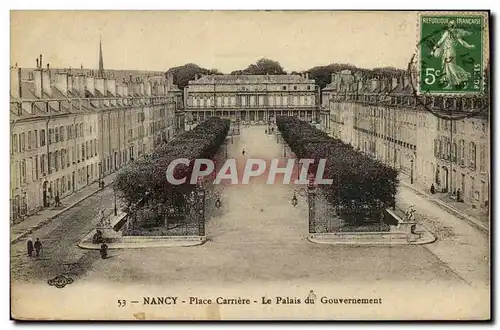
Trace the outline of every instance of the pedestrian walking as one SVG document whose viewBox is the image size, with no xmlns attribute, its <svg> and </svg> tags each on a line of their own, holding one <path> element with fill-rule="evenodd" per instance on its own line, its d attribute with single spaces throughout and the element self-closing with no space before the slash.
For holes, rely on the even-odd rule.
<svg viewBox="0 0 500 330">
<path fill-rule="evenodd" d="M 100 251 L 101 257 L 102 259 L 106 259 L 107 255 L 108 246 L 104 242 L 101 244 Z"/>
<path fill-rule="evenodd" d="M 432 182 L 430 189 L 431 194 L 435 194 L 435 187 L 433 183 Z"/>
<path fill-rule="evenodd" d="M 457 202 L 462 202 L 461 196 L 461 192 L 460 189 L 458 189 L 456 194 Z"/>
<path fill-rule="evenodd" d="M 39 239 L 40 238 L 36 238 L 36 240 L 34 244 L 34 246 L 36 253 L 36 257 L 39 257 L 41 249 L 42 249 L 42 244 Z"/>
<path fill-rule="evenodd" d="M 57 193 L 55 197 L 55 205 L 56 207 L 60 206 L 60 200 L 59 193 Z"/>
<path fill-rule="evenodd" d="M 27 244 L 27 248 L 28 256 L 31 257 L 32 257 L 33 252 L 34 248 L 32 240 L 28 240 Z"/>
</svg>

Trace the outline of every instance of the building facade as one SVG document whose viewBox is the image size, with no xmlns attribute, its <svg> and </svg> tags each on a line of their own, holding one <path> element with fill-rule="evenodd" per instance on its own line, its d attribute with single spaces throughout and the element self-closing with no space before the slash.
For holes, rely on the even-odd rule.
<svg viewBox="0 0 500 330">
<path fill-rule="evenodd" d="M 471 98 L 422 97 L 419 101 L 414 97 L 408 76 L 369 79 L 352 75 L 348 70 L 332 75 L 332 83 L 325 88 L 323 108 L 329 106 L 324 119 L 327 123 L 323 125 L 330 135 L 377 159 L 407 175 L 412 182 L 428 187 L 434 184 L 436 191 L 449 193 L 453 197 L 459 189 L 464 202 L 474 207 L 488 209 L 489 199 L 489 119 L 487 114 L 456 120 L 440 118 L 443 109 L 454 109 L 454 113 L 466 114 L 477 110 L 478 103 Z"/>
<path fill-rule="evenodd" d="M 11 222 L 17 222 L 45 207 L 52 206 L 56 195 L 62 199 L 114 172 L 135 158 L 145 155 L 163 141 L 168 140 L 176 134 L 177 119 L 176 94 L 171 92 L 171 80 L 162 73 L 148 73 L 133 77 L 127 74 L 117 81 L 114 72 L 85 70 L 51 69 L 49 65 L 44 68 L 41 54 L 35 69 L 23 69 L 11 66 L 10 109 L 11 150 L 10 154 L 11 166 Z"/>
<path fill-rule="evenodd" d="M 249 123 L 264 123 L 275 121 L 276 116 L 283 115 L 295 116 L 311 122 L 319 122 L 318 90 L 314 80 L 310 79 L 306 75 L 206 75 L 189 82 L 184 91 L 186 116 L 186 123 L 189 127 L 212 116 L 216 116 Z"/>
</svg>

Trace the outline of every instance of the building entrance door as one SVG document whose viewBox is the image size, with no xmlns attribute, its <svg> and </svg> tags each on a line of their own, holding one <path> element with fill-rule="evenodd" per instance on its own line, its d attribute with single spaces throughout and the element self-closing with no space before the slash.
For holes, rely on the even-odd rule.
<svg viewBox="0 0 500 330">
<path fill-rule="evenodd" d="M 43 184 L 42 188 L 43 194 L 43 205 L 44 207 L 48 207 L 49 205 L 48 206 L 47 190 L 47 186 L 48 182 L 46 180 Z"/>
</svg>

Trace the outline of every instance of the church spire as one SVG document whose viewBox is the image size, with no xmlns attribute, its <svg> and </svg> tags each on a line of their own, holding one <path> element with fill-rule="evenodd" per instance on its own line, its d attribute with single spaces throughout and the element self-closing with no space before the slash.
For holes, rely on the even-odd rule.
<svg viewBox="0 0 500 330">
<path fill-rule="evenodd" d="M 102 40 L 100 37 L 99 52 L 99 71 L 98 71 L 101 76 L 105 75 L 104 74 L 103 56 L 102 53 Z"/>
</svg>

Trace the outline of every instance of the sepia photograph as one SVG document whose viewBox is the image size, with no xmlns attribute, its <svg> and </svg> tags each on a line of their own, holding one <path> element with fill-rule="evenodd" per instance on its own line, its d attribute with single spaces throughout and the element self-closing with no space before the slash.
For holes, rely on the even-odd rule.
<svg viewBox="0 0 500 330">
<path fill-rule="evenodd" d="M 491 132 L 490 11 L 483 11 L 184 10 L 10 10 L 10 182 L 10 319 L 30 321 L 266 320 L 396 321 L 411 320 L 486 321 L 491 319 L 490 246 Z"/>
</svg>

